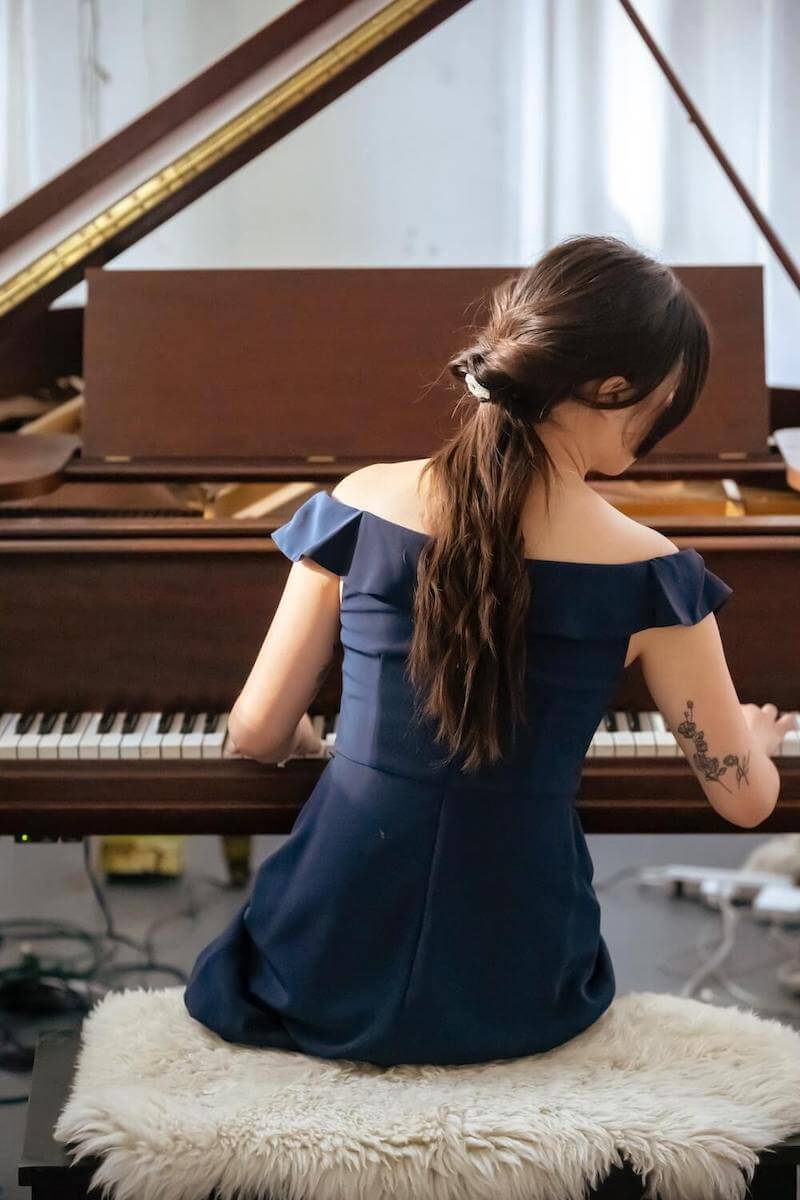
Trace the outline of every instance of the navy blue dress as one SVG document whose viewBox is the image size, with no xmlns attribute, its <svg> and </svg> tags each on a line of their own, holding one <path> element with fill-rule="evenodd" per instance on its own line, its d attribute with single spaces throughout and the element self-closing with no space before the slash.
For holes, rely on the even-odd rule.
<svg viewBox="0 0 800 1200">
<path fill-rule="evenodd" d="M 619 565 L 528 559 L 532 589 L 527 635 L 527 727 L 508 760 L 470 775 L 461 774 L 458 761 L 444 766 L 430 727 L 413 723 L 413 694 L 403 672 L 412 628 L 411 609 L 417 557 L 428 536 L 321 493 L 313 494 L 272 537 L 292 561 L 307 556 L 344 579 L 341 613 L 343 688 L 335 752 L 282 844 L 258 868 L 247 904 L 197 958 L 184 995 L 188 1013 L 229 1042 L 391 1065 L 403 1063 L 462 1064 L 514 1057 L 549 1050 L 578 1034 L 603 1014 L 615 995 L 615 975 L 601 930 L 592 863 L 575 802 L 586 751 L 619 682 L 631 633 L 648 627 L 695 623 L 725 602 L 732 592 L 693 548 Z"/>
</svg>

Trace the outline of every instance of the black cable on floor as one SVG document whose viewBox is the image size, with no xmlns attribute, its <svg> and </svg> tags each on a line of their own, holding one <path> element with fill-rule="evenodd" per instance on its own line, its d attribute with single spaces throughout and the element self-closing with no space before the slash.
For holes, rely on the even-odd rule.
<svg viewBox="0 0 800 1200">
<path fill-rule="evenodd" d="M 108 992 L 119 986 L 119 979 L 126 974 L 148 972 L 170 975 L 185 984 L 187 974 L 175 965 L 156 961 L 153 937 L 156 929 L 170 921 L 182 917 L 196 918 L 205 906 L 198 905 L 196 896 L 191 894 L 189 906 L 161 916 L 149 925 L 141 943 L 116 930 L 107 897 L 92 865 L 89 837 L 83 839 L 83 863 L 95 899 L 102 915 L 105 929 L 97 934 L 75 923 L 29 918 L 11 918 L 0 922 L 0 945 L 15 940 L 31 943 L 39 941 L 75 941 L 81 944 L 82 952 L 72 956 L 38 954 L 27 948 L 22 952 L 19 962 L 0 968 L 0 1009 L 9 1012 L 48 1014 L 63 1012 L 86 1014 Z M 36 1045 L 21 1042 L 9 1027 L 0 1026 L 0 1069 L 13 1073 L 31 1073 Z M 123 945 L 142 956 L 143 962 L 112 962 L 114 956 Z M 0 1097 L 0 1105 L 26 1103 L 27 1095 Z M 221 890 L 232 890 L 231 885 L 210 876 L 205 880 Z"/>
</svg>

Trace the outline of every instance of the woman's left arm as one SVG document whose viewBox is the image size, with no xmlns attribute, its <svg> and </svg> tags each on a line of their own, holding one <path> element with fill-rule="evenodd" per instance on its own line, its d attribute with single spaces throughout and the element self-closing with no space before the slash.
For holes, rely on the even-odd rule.
<svg viewBox="0 0 800 1200">
<path fill-rule="evenodd" d="M 229 736 L 240 755 L 268 763 L 278 762 L 307 747 L 310 733 L 307 710 L 333 661 L 339 634 L 340 612 L 340 577 L 305 556 L 292 564 L 283 593 L 254 665 L 229 715 Z"/>
</svg>

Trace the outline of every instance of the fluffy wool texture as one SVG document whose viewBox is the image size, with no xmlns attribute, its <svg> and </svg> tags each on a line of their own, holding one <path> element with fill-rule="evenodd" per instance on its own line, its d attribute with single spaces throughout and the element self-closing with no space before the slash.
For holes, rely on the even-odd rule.
<svg viewBox="0 0 800 1200">
<path fill-rule="evenodd" d="M 595 1024 L 568 1043 L 546 1053 L 468 1066 L 379 1065 L 228 1044 L 187 1014 L 179 987 L 150 992 L 140 988 L 107 995 L 86 1017 L 76 1075 L 54 1133 L 78 1159 L 94 1155 L 102 1160 L 91 1181 L 120 1200 L 202 1200 L 216 1188 L 222 1200 L 237 1193 L 307 1200 L 578 1200 L 626 1158 L 645 1180 L 647 1196 L 681 1200 L 741 1200 L 761 1151 L 800 1129 L 800 1035 L 787 1026 L 740 1009 L 715 1007 L 690 998 L 648 992 L 619 995 Z"/>
</svg>

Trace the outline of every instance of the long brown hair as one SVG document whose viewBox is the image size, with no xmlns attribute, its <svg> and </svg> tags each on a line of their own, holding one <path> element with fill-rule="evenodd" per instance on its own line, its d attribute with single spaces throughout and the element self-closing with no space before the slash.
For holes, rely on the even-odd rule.
<svg viewBox="0 0 800 1200">
<path fill-rule="evenodd" d="M 414 600 L 414 625 L 407 670 L 419 693 L 417 715 L 433 719 L 436 742 L 445 746 L 447 762 L 459 756 L 465 772 L 496 762 L 506 754 L 524 714 L 525 647 L 524 625 L 530 602 L 530 574 L 526 568 L 520 517 L 534 477 L 541 477 L 548 506 L 554 465 L 536 428 L 567 397 L 594 408 L 628 407 L 645 399 L 680 362 L 681 374 L 671 404 L 660 413 L 634 453 L 641 457 L 689 415 L 704 385 L 709 365 L 710 330 L 704 312 L 670 269 L 618 239 L 606 236 L 575 236 L 558 243 L 530 267 L 506 279 L 490 293 L 488 319 L 471 344 L 446 365 L 462 386 L 467 373 L 491 393 L 491 402 L 479 402 L 465 390 L 456 404 L 460 427 L 426 464 L 435 531 L 420 553 Z M 634 391 L 627 400 L 603 400 L 576 388 L 617 375 L 625 377 Z"/>
</svg>

